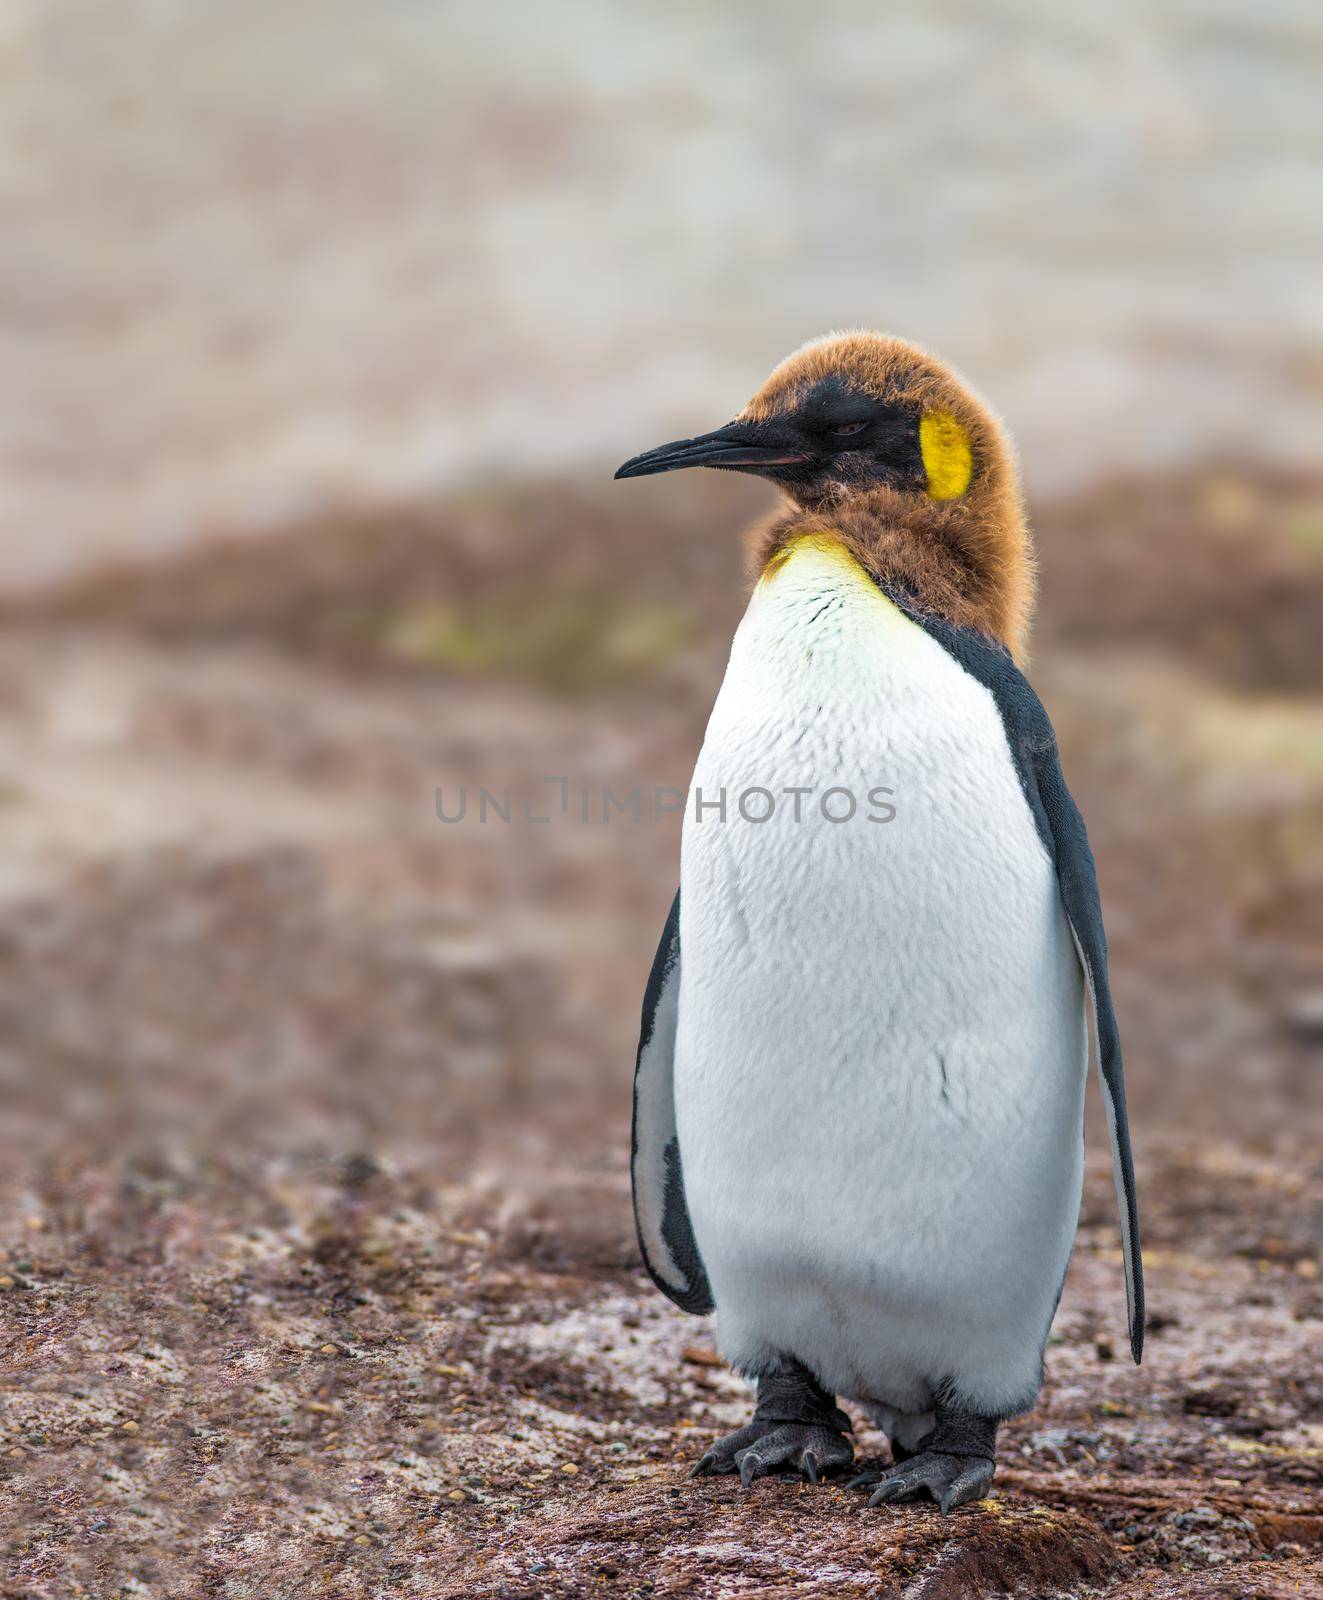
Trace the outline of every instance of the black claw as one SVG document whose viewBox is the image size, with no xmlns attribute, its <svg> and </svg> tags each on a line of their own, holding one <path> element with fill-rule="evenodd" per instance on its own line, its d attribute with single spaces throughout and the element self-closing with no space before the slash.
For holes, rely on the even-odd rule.
<svg viewBox="0 0 1323 1600">
<path fill-rule="evenodd" d="M 761 1459 L 751 1450 L 747 1450 L 740 1459 L 739 1468 L 742 1487 L 747 1490 L 757 1475 L 757 1468 L 762 1464 Z"/>
<path fill-rule="evenodd" d="M 688 1475 L 692 1479 L 712 1474 L 716 1458 L 714 1452 L 708 1452 L 692 1467 Z"/>
<path fill-rule="evenodd" d="M 803 1452 L 801 1463 L 801 1469 L 808 1482 L 816 1485 L 819 1481 L 818 1465 L 816 1455 L 810 1449 Z"/>
<path fill-rule="evenodd" d="M 941 1513 L 945 1516 L 961 1505 L 983 1497 L 990 1486 L 990 1480 L 976 1467 L 963 1472 L 942 1494 L 939 1502 Z"/>
<path fill-rule="evenodd" d="M 881 1504 L 888 1503 L 900 1497 L 906 1490 L 907 1486 L 902 1480 L 893 1478 L 884 1480 L 871 1496 L 868 1502 L 870 1508 Z"/>
<path fill-rule="evenodd" d="M 847 1489 L 858 1489 L 872 1485 L 880 1481 L 882 1477 L 881 1472 L 876 1469 L 869 1469 L 847 1481 L 844 1486 Z"/>
</svg>

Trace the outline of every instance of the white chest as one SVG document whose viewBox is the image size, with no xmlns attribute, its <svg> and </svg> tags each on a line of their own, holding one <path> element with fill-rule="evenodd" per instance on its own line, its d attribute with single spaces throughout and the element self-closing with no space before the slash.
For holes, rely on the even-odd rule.
<svg viewBox="0 0 1323 1600">
<path fill-rule="evenodd" d="M 947 973 L 967 960 L 966 934 L 986 961 L 981 919 L 991 913 L 1003 925 L 1020 907 L 1036 929 L 1061 922 L 1054 873 L 1024 798 L 992 697 L 835 548 L 808 545 L 757 587 L 738 632 L 696 769 L 683 842 L 684 905 L 693 934 L 742 942 L 755 938 L 798 961 L 840 962 L 839 935 L 822 945 L 821 936 L 852 918 L 855 937 L 849 958 L 868 971 L 880 951 L 912 936 L 914 953 Z"/>
</svg>

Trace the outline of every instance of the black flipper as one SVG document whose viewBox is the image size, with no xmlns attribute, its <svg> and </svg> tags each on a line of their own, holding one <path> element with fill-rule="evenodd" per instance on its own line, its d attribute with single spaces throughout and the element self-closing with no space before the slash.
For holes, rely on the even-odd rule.
<svg viewBox="0 0 1323 1600">
<path fill-rule="evenodd" d="M 1034 691 L 1003 646 L 975 630 L 957 627 L 918 608 L 910 594 L 888 589 L 888 596 L 991 694 L 1001 717 L 1010 751 L 1040 835 L 1055 864 L 1063 902 L 1092 999 L 1100 1081 L 1109 1120 L 1114 1175 L 1125 1262 L 1130 1347 L 1136 1364 L 1141 1360 L 1145 1322 L 1142 1261 L 1136 1191 L 1125 1101 L 1120 1040 L 1109 987 L 1106 944 L 1095 866 L 1084 823 L 1064 780 L 1053 725 Z"/>
<path fill-rule="evenodd" d="M 644 998 L 634 1084 L 631 1171 L 634 1211 L 639 1244 L 647 1270 L 657 1287 L 684 1311 L 703 1316 L 715 1307 L 687 1209 L 673 1098 L 673 1072 L 680 983 L 679 894 L 678 890 L 658 946 Z"/>
</svg>

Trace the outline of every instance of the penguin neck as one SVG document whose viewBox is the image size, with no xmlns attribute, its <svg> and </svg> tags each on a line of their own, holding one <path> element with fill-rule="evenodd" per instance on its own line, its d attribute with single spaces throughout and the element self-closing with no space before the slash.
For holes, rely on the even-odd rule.
<svg viewBox="0 0 1323 1600">
<path fill-rule="evenodd" d="M 749 547 L 753 575 L 757 579 L 806 536 L 833 537 L 879 584 L 903 587 L 923 609 L 961 627 L 972 627 L 1005 646 L 1020 665 L 1025 663 L 1034 588 L 1034 564 L 1023 513 L 1015 493 L 969 495 L 959 502 L 915 501 L 914 495 L 883 488 L 829 506 L 785 511 L 752 530 Z"/>
</svg>

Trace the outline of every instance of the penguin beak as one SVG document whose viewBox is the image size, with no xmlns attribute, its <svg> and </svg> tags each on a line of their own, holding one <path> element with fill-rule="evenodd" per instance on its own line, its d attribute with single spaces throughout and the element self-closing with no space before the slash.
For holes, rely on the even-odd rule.
<svg viewBox="0 0 1323 1600">
<path fill-rule="evenodd" d="M 718 430 L 692 439 L 675 441 L 632 458 L 616 469 L 614 479 L 632 478 L 701 466 L 758 472 L 775 467 L 801 464 L 810 458 L 804 451 L 793 447 L 789 438 L 776 438 L 774 429 L 766 425 L 734 422 Z"/>
</svg>

